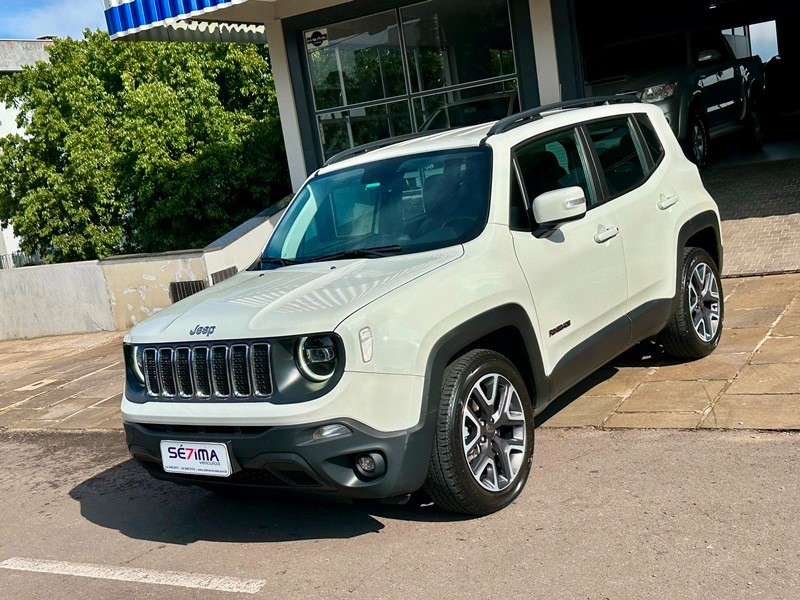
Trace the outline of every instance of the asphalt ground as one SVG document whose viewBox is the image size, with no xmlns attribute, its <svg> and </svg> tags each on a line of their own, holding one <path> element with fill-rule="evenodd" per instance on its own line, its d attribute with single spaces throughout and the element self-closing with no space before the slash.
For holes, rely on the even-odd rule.
<svg viewBox="0 0 800 600">
<path fill-rule="evenodd" d="M 198 489 L 153 480 L 129 458 L 120 432 L 0 432 L 0 597 L 17 599 L 196 598 L 450 598 L 458 596 L 505 598 L 709 598 L 796 598 L 800 596 L 800 435 L 793 433 L 738 431 L 618 431 L 538 429 L 533 474 L 521 497 L 506 510 L 484 518 L 463 518 L 417 502 L 405 506 L 357 505 L 264 496 L 226 498 Z"/>
</svg>

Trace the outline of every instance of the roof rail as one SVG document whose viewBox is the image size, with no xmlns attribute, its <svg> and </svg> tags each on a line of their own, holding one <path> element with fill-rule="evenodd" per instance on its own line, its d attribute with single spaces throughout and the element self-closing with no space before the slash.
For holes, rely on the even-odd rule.
<svg viewBox="0 0 800 600">
<path fill-rule="evenodd" d="M 355 156 L 374 150 L 382 148 L 398 143 L 443 132 L 441 130 L 427 131 L 412 133 L 367 143 L 338 153 L 327 160 L 323 166 L 329 166 Z"/>
<path fill-rule="evenodd" d="M 596 106 L 604 104 L 625 103 L 637 103 L 641 102 L 635 95 L 621 95 L 619 96 L 602 96 L 579 99 L 545 105 L 509 116 L 496 122 L 488 132 L 485 139 L 494 135 L 506 132 L 518 127 L 528 122 L 543 118 L 542 113 L 558 110 L 576 108 Z"/>
</svg>

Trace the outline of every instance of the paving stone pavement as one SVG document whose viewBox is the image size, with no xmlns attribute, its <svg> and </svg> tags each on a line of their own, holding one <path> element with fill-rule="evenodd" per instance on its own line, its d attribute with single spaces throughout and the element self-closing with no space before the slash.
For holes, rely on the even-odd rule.
<svg viewBox="0 0 800 600">
<path fill-rule="evenodd" d="M 723 274 L 729 276 L 790 272 L 800 270 L 800 159 L 785 160 L 732 166 L 713 166 L 703 173 L 704 184 L 719 205 L 722 221 L 725 262 Z"/>
<path fill-rule="evenodd" d="M 548 408 L 540 417 L 539 426 L 549 428 L 596 427 L 605 429 L 632 428 L 800 430 L 800 273 L 723 280 L 726 308 L 723 333 L 720 345 L 709 357 L 695 361 L 681 361 L 665 356 L 659 347 L 651 342 L 642 343 L 598 371 Z"/>
<path fill-rule="evenodd" d="M 123 334 L 118 332 L 105 332 L 92 334 L 59 336 L 30 340 L 0 341 L 0 428 L 81 430 L 86 429 L 121 429 L 121 421 L 119 409 L 124 373 L 121 343 Z"/>
<path fill-rule="evenodd" d="M 725 325 L 719 348 L 707 358 L 695 361 L 675 360 L 665 356 L 656 344 L 645 341 L 598 371 L 554 403 L 536 420 L 539 426 L 549 428 L 627 428 L 800 430 L 800 273 L 723 280 L 723 289 L 726 299 Z M 0 342 L 0 430 L 104 430 L 121 428 L 119 406 L 124 374 L 120 332 Z"/>
</svg>

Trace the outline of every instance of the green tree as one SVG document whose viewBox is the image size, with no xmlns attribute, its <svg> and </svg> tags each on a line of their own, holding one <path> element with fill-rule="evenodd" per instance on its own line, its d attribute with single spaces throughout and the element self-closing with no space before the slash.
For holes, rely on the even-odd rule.
<svg viewBox="0 0 800 600">
<path fill-rule="evenodd" d="M 21 110 L 18 122 L 25 134 L 0 137 L 0 221 L 11 221 L 27 252 L 39 248 L 47 261 L 91 259 L 123 252 L 154 252 L 203 246 L 289 193 L 290 189 L 273 83 L 265 48 L 253 45 L 174 43 L 111 42 L 105 33 L 85 31 L 83 40 L 57 39 L 49 49 L 50 59 L 0 81 L 0 100 Z"/>
</svg>

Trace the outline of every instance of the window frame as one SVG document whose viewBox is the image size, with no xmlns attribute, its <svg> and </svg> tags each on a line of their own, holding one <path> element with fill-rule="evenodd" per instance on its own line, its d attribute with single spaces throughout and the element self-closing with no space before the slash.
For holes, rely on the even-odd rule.
<svg viewBox="0 0 800 600">
<path fill-rule="evenodd" d="M 663 153 L 661 159 L 656 165 L 653 161 L 638 125 L 635 115 L 641 114 L 637 112 L 598 118 L 583 122 L 580 126 L 584 137 L 584 143 L 588 146 L 588 150 L 594 161 L 596 172 L 602 191 L 602 200 L 598 201 L 598 206 L 612 201 L 628 194 L 645 185 L 653 175 L 665 157 L 666 152 L 662 145 Z M 645 176 L 634 185 L 629 188 L 611 195 L 603 168 L 593 143 L 588 129 L 590 125 L 616 120 L 621 118 L 626 118 L 636 149 L 644 159 Z"/>
<path fill-rule="evenodd" d="M 508 195 L 509 230 L 514 231 L 525 231 L 536 232 L 539 228 L 533 216 L 532 201 L 528 196 L 517 157 L 517 152 L 522 148 L 556 134 L 568 131 L 574 131 L 578 142 L 578 146 L 586 163 L 587 180 L 597 200 L 595 205 L 589 206 L 587 197 L 587 212 L 595 209 L 632 192 L 646 184 L 653 176 L 666 159 L 667 149 L 652 121 L 646 113 L 637 111 L 608 117 L 601 117 L 554 129 L 538 134 L 512 146 L 510 150 L 510 173 Z M 627 118 L 635 146 L 644 158 L 646 175 L 635 186 L 614 195 L 610 194 L 603 169 L 589 134 L 588 125 L 623 118 Z M 521 228 L 511 224 L 511 199 L 515 183 L 520 188 L 528 221 L 528 228 Z M 639 118 L 647 119 L 659 141 L 661 148 L 659 160 L 654 160 L 639 125 Z"/>
<path fill-rule="evenodd" d="M 566 132 L 573 132 L 578 150 L 581 155 L 586 173 L 586 180 L 596 200 L 596 204 L 589 206 L 589 198 L 587 198 L 587 212 L 604 204 L 605 191 L 600 185 L 594 157 L 590 155 L 583 134 L 581 130 L 583 123 L 578 123 L 553 129 L 536 135 L 520 142 L 510 148 L 510 162 L 511 174 L 508 192 L 508 201 L 509 229 L 513 231 L 523 231 L 536 232 L 542 230 L 541 226 L 535 221 L 532 208 L 532 199 L 528 197 L 528 192 L 523 179 L 517 155 L 520 150 L 533 144 L 540 143 L 545 139 Z M 513 186 L 515 182 L 521 189 L 529 226 L 526 230 L 511 225 L 511 199 L 513 192 Z"/>
<path fill-rule="evenodd" d="M 643 144 L 643 148 L 646 152 L 648 165 L 651 172 L 656 171 L 661 165 L 665 159 L 666 155 L 666 148 L 657 130 L 652 121 L 646 113 L 635 113 L 633 116 L 633 122 L 636 127 L 637 133 Z M 643 130 L 643 121 L 646 121 L 659 143 L 660 151 L 658 158 L 654 157 Z"/>
</svg>

